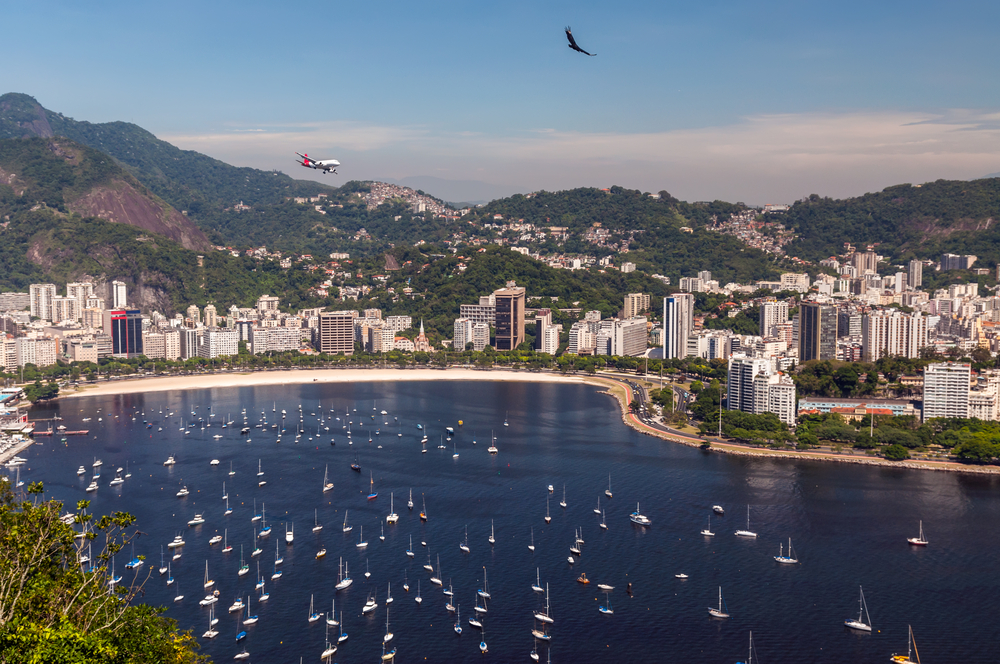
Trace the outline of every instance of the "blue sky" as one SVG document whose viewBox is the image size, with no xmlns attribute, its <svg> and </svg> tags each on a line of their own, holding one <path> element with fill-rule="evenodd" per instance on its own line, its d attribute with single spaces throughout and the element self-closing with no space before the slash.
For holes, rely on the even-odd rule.
<svg viewBox="0 0 1000 664">
<path fill-rule="evenodd" d="M 8 3 L 4 10 L 2 90 L 30 93 L 46 107 L 85 121 L 130 120 L 174 143 L 240 165 L 280 169 L 302 178 L 308 176 L 291 161 L 293 149 L 344 162 L 339 180 L 422 175 L 547 189 L 618 184 L 650 191 L 666 190 L 689 201 L 716 198 L 760 203 L 786 201 L 811 193 L 839 196 L 863 193 L 899 182 L 976 177 L 1000 170 L 1000 95 L 995 27 L 1000 24 L 1000 4 L 983 2 L 705 2 L 434 2 L 336 2 Z M 591 59 L 568 49 L 561 29 L 570 24 L 581 47 L 598 54 Z"/>
</svg>

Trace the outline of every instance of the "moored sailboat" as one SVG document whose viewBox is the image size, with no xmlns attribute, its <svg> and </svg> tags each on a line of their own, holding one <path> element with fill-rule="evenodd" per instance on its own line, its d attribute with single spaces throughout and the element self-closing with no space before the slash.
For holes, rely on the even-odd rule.
<svg viewBox="0 0 1000 664">
<path fill-rule="evenodd" d="M 859 603 L 859 615 L 857 619 L 846 619 L 843 624 L 847 627 L 861 631 L 870 632 L 872 631 L 871 623 L 863 593 L 863 587 L 859 587 L 860 592 Z"/>
</svg>

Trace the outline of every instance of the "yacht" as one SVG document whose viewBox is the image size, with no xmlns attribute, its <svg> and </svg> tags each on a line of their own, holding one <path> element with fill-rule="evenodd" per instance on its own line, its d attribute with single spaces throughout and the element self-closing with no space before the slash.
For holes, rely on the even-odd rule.
<svg viewBox="0 0 1000 664">
<path fill-rule="evenodd" d="M 908 543 L 912 545 L 919 546 L 927 546 L 928 542 L 925 538 L 924 533 L 922 527 L 922 519 L 919 523 L 919 535 L 916 537 L 907 539 Z"/>
<path fill-rule="evenodd" d="M 639 507 L 638 501 L 636 511 L 630 514 L 630 520 L 638 525 L 645 527 L 651 526 L 651 520 L 640 512 Z"/>
<path fill-rule="evenodd" d="M 196 514 L 193 519 L 189 520 L 188 523 L 189 526 L 194 526 L 204 524 L 205 520 L 202 514 Z"/>
<path fill-rule="evenodd" d="M 748 504 L 747 513 L 747 526 L 745 530 L 738 530 L 734 533 L 738 536 L 752 538 L 757 538 L 757 533 L 750 530 L 750 507 Z"/>
<path fill-rule="evenodd" d="M 175 465 L 176 462 L 174 457 L 173 456 L 169 456 L 165 462 L 163 462 L 164 467 L 165 466 L 170 466 Z"/>
<path fill-rule="evenodd" d="M 176 494 L 177 497 L 183 497 L 189 495 L 189 491 L 185 484 Z"/>
<path fill-rule="evenodd" d="M 863 594 L 863 588 L 859 587 L 860 591 L 859 606 L 859 615 L 857 619 L 846 619 L 843 624 L 847 627 L 861 631 L 872 632 L 871 621 Z M 866 619 L 863 622 L 862 618 Z"/>
</svg>

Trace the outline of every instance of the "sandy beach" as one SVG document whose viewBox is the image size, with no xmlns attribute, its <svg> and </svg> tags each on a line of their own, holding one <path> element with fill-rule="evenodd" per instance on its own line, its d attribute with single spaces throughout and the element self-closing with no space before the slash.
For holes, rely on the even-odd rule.
<svg viewBox="0 0 1000 664">
<path fill-rule="evenodd" d="M 586 382 L 582 376 L 566 376 L 550 373 L 503 370 L 477 370 L 456 368 L 451 369 L 300 369 L 239 373 L 226 373 L 155 377 L 115 380 L 94 385 L 82 385 L 74 391 L 64 390 L 60 392 L 59 399 L 79 397 L 184 390 L 310 383 L 385 382 L 441 380 L 456 381 L 565 382 L 580 383 Z"/>
</svg>

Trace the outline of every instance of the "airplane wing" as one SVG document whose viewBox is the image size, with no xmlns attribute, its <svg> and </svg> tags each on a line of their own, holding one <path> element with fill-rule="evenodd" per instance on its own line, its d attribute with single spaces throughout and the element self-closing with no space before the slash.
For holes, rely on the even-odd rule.
<svg viewBox="0 0 1000 664">
<path fill-rule="evenodd" d="M 314 162 L 314 160 L 310 158 L 303 154 L 295 152 L 295 154 L 302 158 L 305 161 Z"/>
</svg>

